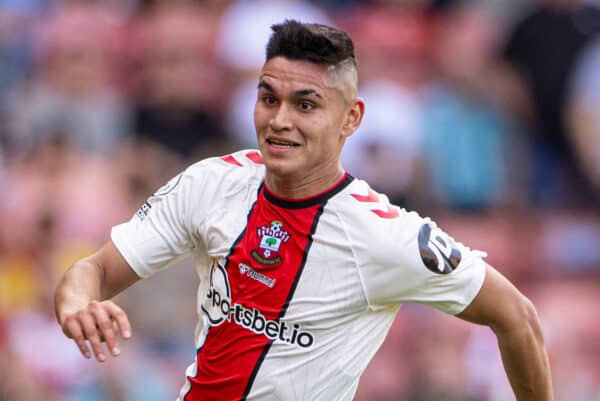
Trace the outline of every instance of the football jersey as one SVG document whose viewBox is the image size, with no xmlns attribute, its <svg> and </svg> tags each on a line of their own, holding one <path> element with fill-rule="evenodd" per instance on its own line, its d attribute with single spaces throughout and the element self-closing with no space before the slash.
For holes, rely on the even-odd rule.
<svg viewBox="0 0 600 401">
<path fill-rule="evenodd" d="M 129 222 L 113 227 L 111 239 L 139 277 L 146 277 L 164 268 L 175 259 L 192 253 L 199 278 L 197 305 L 199 320 L 195 331 L 196 359 L 186 370 L 186 379 L 177 401 L 300 400 L 325 401 L 351 401 L 361 374 L 382 343 L 401 304 L 407 302 L 426 304 L 450 314 L 458 314 L 472 301 L 483 283 L 485 272 L 482 252 L 470 250 L 444 233 L 430 220 L 390 204 L 386 196 L 377 193 L 365 182 L 347 175 L 327 191 L 305 199 L 284 199 L 270 192 L 264 183 L 265 168 L 259 151 L 245 150 L 221 157 L 206 159 L 191 166 L 150 197 Z"/>
</svg>

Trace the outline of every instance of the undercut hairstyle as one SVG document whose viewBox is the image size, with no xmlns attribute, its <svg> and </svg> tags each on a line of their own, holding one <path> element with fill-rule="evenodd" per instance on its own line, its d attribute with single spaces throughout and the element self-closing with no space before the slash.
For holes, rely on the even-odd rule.
<svg viewBox="0 0 600 401">
<path fill-rule="evenodd" d="M 326 66 L 331 73 L 332 83 L 339 87 L 346 102 L 356 96 L 358 83 L 357 68 L 357 62 L 355 57 L 353 41 L 347 33 L 339 29 L 325 25 L 313 23 L 302 23 L 295 20 L 287 20 L 283 23 L 271 26 L 273 32 L 266 48 L 266 62 L 275 57 L 282 57 L 289 60 L 302 61 L 307 61 L 317 64 Z"/>
<path fill-rule="evenodd" d="M 301 60 L 329 66 L 336 66 L 342 63 L 350 63 L 355 69 L 357 65 L 354 52 L 354 45 L 352 40 L 346 32 L 326 25 L 309 23 L 303 23 L 293 20 L 287 20 L 283 23 L 271 26 L 273 32 L 267 45 L 266 52 L 266 61 L 278 56 L 293 60 Z"/>
</svg>

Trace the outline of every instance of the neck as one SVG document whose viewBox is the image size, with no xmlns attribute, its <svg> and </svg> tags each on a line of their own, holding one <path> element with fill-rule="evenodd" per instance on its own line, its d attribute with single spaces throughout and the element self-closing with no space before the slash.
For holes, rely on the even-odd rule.
<svg viewBox="0 0 600 401">
<path fill-rule="evenodd" d="M 267 171 L 265 177 L 265 182 L 270 192 L 282 198 L 295 199 L 302 199 L 317 195 L 327 190 L 332 187 L 341 180 L 345 173 L 340 165 L 336 170 L 326 174 L 322 174 L 316 177 L 305 176 L 301 179 L 294 177 L 281 177 Z"/>
</svg>

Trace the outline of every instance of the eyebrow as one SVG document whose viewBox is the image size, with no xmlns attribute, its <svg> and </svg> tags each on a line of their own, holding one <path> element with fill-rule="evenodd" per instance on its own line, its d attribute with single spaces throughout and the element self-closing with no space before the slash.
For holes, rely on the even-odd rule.
<svg viewBox="0 0 600 401">
<path fill-rule="evenodd" d="M 313 95 L 319 98 L 323 98 L 322 97 L 316 90 L 312 89 L 300 89 L 302 90 L 295 91 L 293 94 L 294 97 L 302 97 L 310 95 Z M 263 80 L 261 80 L 258 85 L 258 88 L 263 88 L 271 92 L 276 92 L 272 86 L 270 84 Z"/>
<path fill-rule="evenodd" d="M 300 97 L 311 95 L 314 95 L 320 98 L 322 98 L 322 97 L 318 92 L 313 89 L 302 89 L 304 90 L 299 90 L 295 92 L 294 93 L 295 96 Z"/>
<path fill-rule="evenodd" d="M 274 92 L 274 90 L 272 86 L 265 81 L 263 80 L 261 80 L 258 85 L 258 88 L 263 88 L 269 91 Z"/>
</svg>

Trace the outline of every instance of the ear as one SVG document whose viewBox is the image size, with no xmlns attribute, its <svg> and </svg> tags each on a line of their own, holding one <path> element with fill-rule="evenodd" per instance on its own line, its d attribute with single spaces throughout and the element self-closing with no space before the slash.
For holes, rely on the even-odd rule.
<svg viewBox="0 0 600 401">
<path fill-rule="evenodd" d="M 352 135 L 360 125 L 362 121 L 364 115 L 365 109 L 365 103 L 363 99 L 358 97 L 356 97 L 351 100 L 349 107 L 346 111 L 345 119 L 344 124 L 342 127 L 341 135 L 346 138 Z"/>
</svg>

